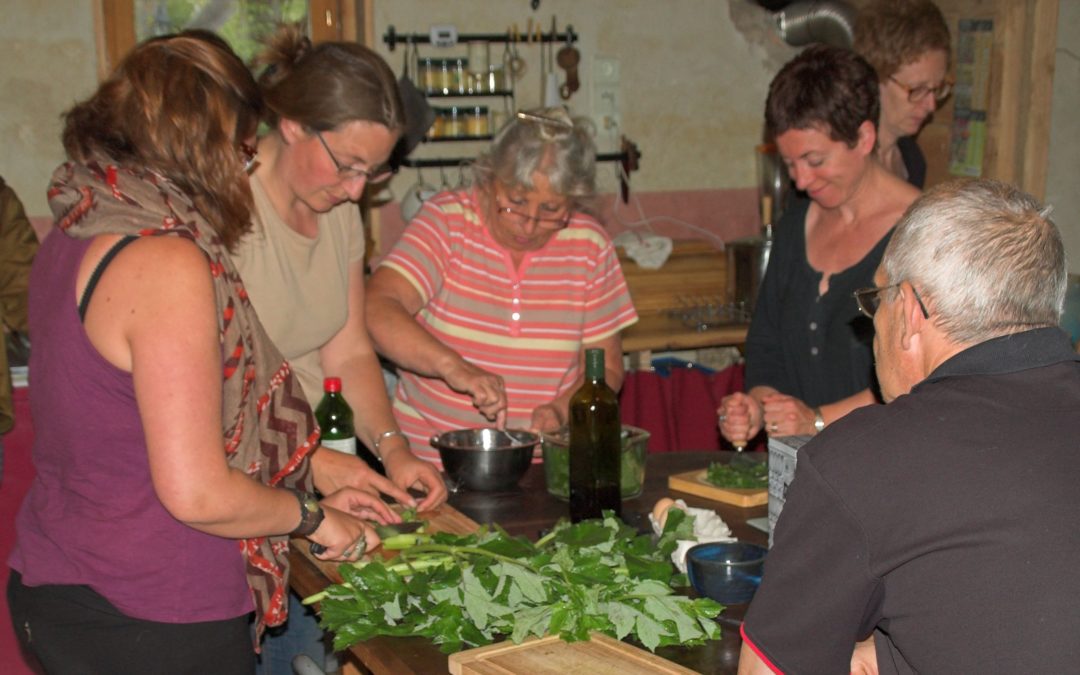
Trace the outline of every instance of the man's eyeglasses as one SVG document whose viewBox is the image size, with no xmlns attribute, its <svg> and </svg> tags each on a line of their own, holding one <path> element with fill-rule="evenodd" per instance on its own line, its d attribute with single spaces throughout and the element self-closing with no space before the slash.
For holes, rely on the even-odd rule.
<svg viewBox="0 0 1080 675">
<path fill-rule="evenodd" d="M 382 165 L 371 169 L 367 169 L 356 166 L 343 165 L 336 157 L 329 147 L 322 135 L 320 131 L 315 131 L 316 136 L 322 145 L 335 166 L 339 177 L 344 180 L 353 179 L 363 176 L 368 183 L 375 184 L 383 182 L 388 179 L 394 174 L 390 166 Z"/>
<path fill-rule="evenodd" d="M 857 290 L 853 293 L 859 309 L 864 315 L 872 320 L 881 304 L 880 294 L 885 291 L 897 288 L 902 284 L 898 284 L 888 285 L 890 286 L 865 288 Z M 920 296 L 913 286 L 911 286 L 912 293 L 917 301 L 925 319 L 929 319 L 929 314 Z"/>
<path fill-rule="evenodd" d="M 558 217 L 542 217 L 514 210 L 512 207 L 496 207 L 497 213 L 505 217 L 507 220 L 516 225 L 523 225 L 528 222 L 535 220 L 539 226 L 549 228 L 560 229 L 566 226 L 570 219 L 570 212 Z"/>
<path fill-rule="evenodd" d="M 916 87 L 909 87 L 890 75 L 889 79 L 906 92 L 909 102 L 916 103 L 922 101 L 928 95 L 933 95 L 935 102 L 939 103 L 945 100 L 951 92 L 952 87 L 952 83 L 947 80 L 934 87 L 924 85 Z"/>
</svg>

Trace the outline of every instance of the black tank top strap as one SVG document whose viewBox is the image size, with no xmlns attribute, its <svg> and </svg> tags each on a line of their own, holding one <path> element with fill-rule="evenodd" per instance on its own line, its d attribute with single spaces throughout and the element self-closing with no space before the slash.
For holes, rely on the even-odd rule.
<svg viewBox="0 0 1080 675">
<path fill-rule="evenodd" d="M 139 238 L 137 235 L 127 235 L 114 244 L 99 261 L 87 283 L 79 303 L 78 309 L 80 322 L 84 322 L 87 309 L 93 292 L 107 266 L 120 251 L 132 242 Z"/>
</svg>

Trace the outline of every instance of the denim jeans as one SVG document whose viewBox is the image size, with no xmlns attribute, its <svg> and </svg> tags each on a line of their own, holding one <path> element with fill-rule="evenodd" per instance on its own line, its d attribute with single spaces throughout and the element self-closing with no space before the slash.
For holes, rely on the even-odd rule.
<svg viewBox="0 0 1080 675">
<path fill-rule="evenodd" d="M 269 629 L 262 643 L 261 651 L 255 668 L 258 675 L 293 675 L 292 659 L 299 654 L 305 654 L 329 672 L 337 670 L 338 664 L 329 648 L 330 638 L 318 625 L 318 618 L 313 608 L 304 606 L 298 596 L 290 590 L 289 597 L 289 613 L 287 622 L 283 626 Z"/>
</svg>

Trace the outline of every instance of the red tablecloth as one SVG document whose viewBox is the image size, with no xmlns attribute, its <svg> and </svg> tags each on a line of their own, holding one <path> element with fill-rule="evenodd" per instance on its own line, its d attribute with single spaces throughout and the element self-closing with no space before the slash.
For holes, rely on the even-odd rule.
<svg viewBox="0 0 1080 675">
<path fill-rule="evenodd" d="M 14 544 L 14 518 L 33 478 L 34 471 L 31 459 L 31 448 L 33 440 L 33 430 L 30 418 L 28 392 L 27 388 L 15 388 L 14 393 L 15 426 L 11 431 L 3 436 L 3 474 L 0 480 L 0 568 L 0 672 L 9 675 L 29 675 L 35 672 L 23 661 L 10 619 L 6 598 L 6 590 L 9 573 L 7 560 Z"/>
</svg>

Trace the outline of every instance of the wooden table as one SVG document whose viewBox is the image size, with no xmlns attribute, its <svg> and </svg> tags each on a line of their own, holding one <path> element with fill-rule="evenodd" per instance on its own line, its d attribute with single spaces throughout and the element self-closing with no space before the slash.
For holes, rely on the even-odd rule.
<svg viewBox="0 0 1080 675">
<path fill-rule="evenodd" d="M 729 526 L 737 538 L 767 546 L 767 534 L 746 524 L 746 519 L 767 516 L 767 506 L 740 508 L 694 496 L 670 491 L 666 486 L 669 475 L 706 467 L 712 461 L 726 461 L 736 454 L 729 452 L 684 452 L 648 455 L 644 489 L 641 496 L 623 502 L 623 520 L 643 530 L 648 529 L 648 514 L 657 500 L 664 496 L 681 497 L 690 506 L 714 509 Z M 524 535 L 534 540 L 561 517 L 568 515 L 568 504 L 549 495 L 546 490 L 542 465 L 533 465 L 515 491 L 488 493 L 463 491 L 452 495 L 448 503 L 480 524 L 497 523 L 510 533 Z M 353 646 L 350 651 L 364 669 L 378 675 L 447 673 L 447 657 L 424 638 L 375 638 Z M 737 605 L 727 608 L 721 616 L 723 638 L 696 648 L 669 647 L 657 649 L 658 655 L 702 673 L 735 673 L 741 641 L 737 627 L 747 606 Z M 304 556 L 295 551 L 290 555 L 293 567 L 290 583 L 304 597 L 321 590 L 328 584 L 325 575 Z"/>
</svg>

